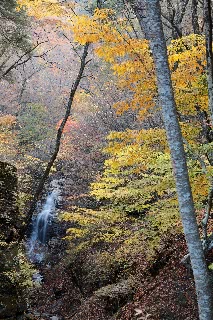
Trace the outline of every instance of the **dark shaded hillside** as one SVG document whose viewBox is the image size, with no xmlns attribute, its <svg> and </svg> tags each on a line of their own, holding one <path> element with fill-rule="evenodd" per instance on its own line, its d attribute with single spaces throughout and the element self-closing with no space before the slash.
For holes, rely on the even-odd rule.
<svg viewBox="0 0 213 320">
<path fill-rule="evenodd" d="M 22 319 L 21 316 L 27 308 L 27 302 L 28 288 L 32 286 L 31 278 L 34 271 L 31 265 L 27 261 L 23 253 L 23 248 L 18 243 L 18 239 L 21 222 L 21 217 L 17 203 L 18 197 L 18 188 L 17 169 L 10 164 L 0 161 L 0 319 L 7 319 L 11 320 L 18 319 Z"/>
<path fill-rule="evenodd" d="M 191 272 L 181 265 L 180 261 L 186 251 L 186 246 L 182 235 L 176 237 L 173 239 L 167 239 L 166 243 L 162 245 L 154 263 L 147 268 L 147 273 L 141 280 L 142 285 L 137 291 L 132 303 L 127 304 L 122 310 L 118 319 L 126 320 L 133 319 L 133 313 L 131 312 L 134 308 L 138 308 L 144 311 L 144 315 L 148 314 L 152 315 L 147 319 L 160 320 L 184 320 L 182 319 L 193 320 L 198 319 L 195 291 L 194 290 L 194 284 Z"/>
</svg>

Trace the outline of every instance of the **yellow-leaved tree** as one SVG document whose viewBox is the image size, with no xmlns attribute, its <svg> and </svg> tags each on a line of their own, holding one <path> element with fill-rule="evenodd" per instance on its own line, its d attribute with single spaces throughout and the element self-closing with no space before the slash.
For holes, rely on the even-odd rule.
<svg viewBox="0 0 213 320">
<path fill-rule="evenodd" d="M 170 161 L 170 156 L 163 127 L 157 124 L 156 128 L 149 128 L 136 131 L 114 132 L 108 136 L 108 145 L 104 151 L 108 156 L 103 173 L 92 186 L 91 192 L 98 200 L 102 200 L 109 210 L 128 216 L 135 216 L 146 220 L 146 228 L 142 228 L 144 234 L 149 232 L 149 240 L 153 248 L 160 239 L 163 233 L 179 232 L 181 226 L 175 188 Z M 168 47 L 169 61 L 180 123 L 183 134 L 193 192 L 197 211 L 201 220 L 211 183 L 212 166 L 207 157 L 213 146 L 208 136 L 210 131 L 209 120 L 206 113 L 208 106 L 208 98 L 205 68 L 206 64 L 205 53 L 205 39 L 201 36 L 194 34 L 172 41 Z M 126 93 L 125 99 L 117 102 L 114 106 L 118 114 L 122 114 L 131 109 L 137 113 L 142 125 L 144 119 L 158 115 L 161 107 L 158 98 L 152 56 L 146 40 L 131 39 L 123 26 L 125 21 L 118 21 L 114 19 L 113 11 L 105 10 L 101 13 L 97 10 L 94 18 L 82 17 L 77 17 L 78 22 L 74 28 L 75 39 L 80 42 L 91 41 L 96 41 L 95 52 L 98 56 L 106 61 L 117 77 L 117 85 Z M 137 247 L 138 238 L 133 233 L 134 243 Z M 84 25 L 89 21 L 87 30 Z M 81 225 L 81 219 L 79 219 L 79 228 Z"/>
<path fill-rule="evenodd" d="M 147 41 L 136 38 L 129 20 L 121 15 L 117 16 L 113 9 L 96 9 L 92 16 L 82 14 L 78 15 L 73 14 L 73 9 L 56 1 L 48 1 L 35 0 L 31 1 L 19 0 L 19 4 L 25 6 L 31 14 L 38 18 L 56 16 L 60 27 L 72 29 L 74 42 L 84 45 L 88 43 L 94 43 L 94 53 L 106 62 L 114 73 L 117 79 L 116 85 L 125 93 L 124 98 L 117 101 L 114 105 L 117 115 L 122 114 L 129 110 L 134 110 L 141 122 L 141 130 L 110 133 L 108 140 L 108 145 L 105 150 L 108 155 L 103 173 L 92 186 L 92 194 L 99 199 L 105 200 L 112 217 L 115 211 L 126 216 L 131 215 L 143 216 L 154 227 L 155 235 L 173 230 L 175 225 L 179 231 L 179 219 L 175 189 L 170 162 L 170 156 L 165 136 L 163 125 L 158 123 L 149 128 L 143 129 L 143 119 L 159 117 L 161 108 L 158 96 L 153 58 Z M 210 127 L 206 113 L 208 106 L 208 99 L 206 75 L 205 40 L 201 35 L 191 35 L 172 41 L 168 46 L 169 62 L 178 114 L 187 153 L 193 192 L 196 203 L 197 209 L 201 209 L 206 200 L 210 183 L 209 179 L 212 174 L 212 167 L 207 154 L 212 150 L 212 143 L 208 136 Z M 91 220 L 91 226 L 96 230 L 93 215 L 87 214 L 84 220 L 84 214 L 76 215 L 66 214 L 66 218 L 78 222 L 78 227 L 70 231 L 70 238 L 85 240 L 85 234 L 89 235 L 88 243 L 91 243 L 92 232 L 85 231 L 85 222 L 90 229 L 89 216 Z"/>
<path fill-rule="evenodd" d="M 116 132 L 109 135 L 109 146 L 105 150 L 110 157 L 105 163 L 105 170 L 103 175 L 92 187 L 92 194 L 101 199 L 108 199 L 114 207 L 127 212 L 135 211 L 143 211 L 145 207 L 155 213 L 155 204 L 164 197 L 165 203 L 177 206 L 174 191 L 174 184 L 169 163 L 169 150 L 161 145 L 165 143 L 165 134 L 163 128 L 151 128 L 133 132 L 129 130 L 121 133 Z M 93 17 L 83 16 L 74 17 L 75 22 L 73 27 L 74 39 L 82 44 L 88 41 L 95 42 L 95 53 L 107 62 L 117 77 L 117 85 L 126 92 L 125 97 L 122 101 L 117 101 L 114 106 L 118 114 L 122 114 L 131 109 L 135 111 L 141 121 L 148 117 L 153 117 L 160 109 L 160 104 L 158 99 L 153 60 L 147 41 L 130 37 L 131 29 L 126 20 L 121 18 L 117 19 L 114 12 L 109 9 L 97 10 Z M 209 180 L 212 170 L 207 154 L 212 147 L 208 140 L 208 120 L 206 113 L 208 106 L 208 98 L 205 69 L 206 64 L 205 53 L 205 39 L 201 36 L 194 34 L 172 41 L 168 48 L 168 54 L 179 118 L 187 151 L 194 196 L 197 201 L 197 207 L 201 208 L 208 194 Z M 166 208 L 161 204 L 158 211 L 165 214 L 164 222 L 168 225 L 167 220 L 168 204 Z M 178 211 L 171 207 L 170 212 Z"/>
</svg>

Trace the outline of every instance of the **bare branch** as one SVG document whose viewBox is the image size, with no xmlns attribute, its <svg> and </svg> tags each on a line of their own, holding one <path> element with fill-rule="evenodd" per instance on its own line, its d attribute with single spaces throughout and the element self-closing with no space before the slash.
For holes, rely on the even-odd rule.
<svg viewBox="0 0 213 320">
<path fill-rule="evenodd" d="M 30 56 L 25 60 L 21 62 L 21 61 L 24 57 L 28 55 L 32 52 L 40 45 L 43 43 L 48 42 L 46 41 L 38 43 L 35 46 L 26 52 L 9 67 L 3 74 L 0 78 L 0 80 L 4 78 L 9 72 L 16 68 L 18 67 L 16 66 L 23 65 L 21 64 L 25 63 L 31 59 L 31 56 Z"/>
<path fill-rule="evenodd" d="M 79 71 L 75 81 L 72 86 L 70 91 L 69 100 L 67 105 L 65 114 L 63 119 L 58 130 L 55 144 L 55 148 L 53 153 L 49 161 L 37 188 L 35 193 L 29 210 L 27 214 L 25 225 L 20 233 L 20 236 L 19 241 L 20 241 L 24 238 L 26 230 L 27 230 L 30 224 L 32 217 L 33 214 L 36 208 L 36 205 L 41 194 L 45 183 L 47 178 L 48 178 L 50 171 L 57 157 L 60 147 L 61 138 L 63 133 L 64 128 L 69 117 L 71 112 L 71 109 L 74 97 L 79 85 L 83 75 L 86 64 L 86 59 L 88 54 L 89 44 L 88 42 L 84 47 L 84 50 L 81 59 L 81 63 Z"/>
</svg>

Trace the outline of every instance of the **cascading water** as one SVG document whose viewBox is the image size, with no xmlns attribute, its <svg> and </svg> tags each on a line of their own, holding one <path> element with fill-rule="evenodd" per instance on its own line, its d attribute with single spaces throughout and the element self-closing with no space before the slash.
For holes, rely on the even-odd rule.
<svg viewBox="0 0 213 320">
<path fill-rule="evenodd" d="M 44 258 L 45 244 L 48 242 L 49 238 L 49 230 L 52 222 L 55 215 L 57 200 L 59 196 L 59 189 L 57 188 L 50 193 L 48 195 L 42 209 L 37 216 L 33 219 L 32 226 L 32 232 L 31 236 L 28 241 L 27 245 L 28 249 L 28 255 L 31 261 L 36 262 L 41 262 Z"/>
<path fill-rule="evenodd" d="M 55 210 L 55 206 L 57 198 L 57 193 L 54 191 L 52 191 L 48 196 L 45 203 L 43 208 L 41 212 L 37 215 L 35 226 L 32 235 L 32 239 L 35 241 L 39 241 L 44 244 L 46 243 L 47 239 L 47 232 L 49 223 L 51 223 Z"/>
</svg>

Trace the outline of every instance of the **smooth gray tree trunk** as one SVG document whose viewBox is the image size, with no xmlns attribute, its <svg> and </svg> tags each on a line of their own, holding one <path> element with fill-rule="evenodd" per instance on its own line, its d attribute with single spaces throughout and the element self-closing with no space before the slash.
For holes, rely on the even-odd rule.
<svg viewBox="0 0 213 320">
<path fill-rule="evenodd" d="M 176 185 L 181 216 L 186 240 L 190 256 L 194 277 L 196 289 L 200 320 L 213 320 L 211 291 L 212 291 L 209 275 L 200 238 L 196 219 L 194 206 L 189 179 L 186 160 L 181 132 L 178 120 L 171 79 L 170 69 L 168 64 L 167 49 L 162 26 L 161 15 L 159 0 L 135 0 L 133 7 L 138 19 L 147 39 L 149 40 L 155 64 L 159 96 L 161 103 L 164 122 L 170 149 Z"/>
<path fill-rule="evenodd" d="M 212 42 L 213 41 L 212 34 L 212 26 L 213 28 L 212 21 L 212 9 L 211 0 L 204 0 L 203 4 L 204 6 L 204 16 L 205 28 L 206 48 L 206 52 L 207 68 L 206 66 L 207 74 L 208 90 L 209 110 L 212 124 L 213 122 L 213 63 Z"/>
</svg>

